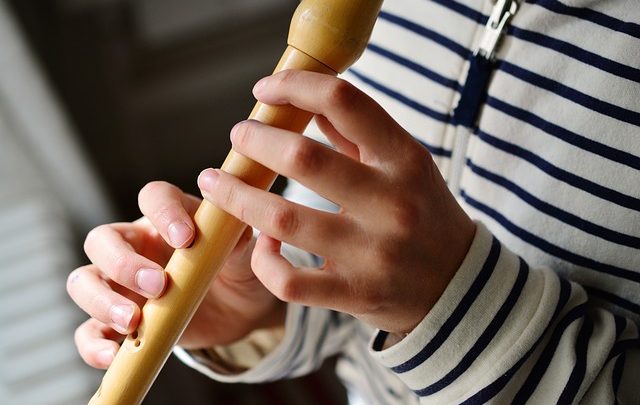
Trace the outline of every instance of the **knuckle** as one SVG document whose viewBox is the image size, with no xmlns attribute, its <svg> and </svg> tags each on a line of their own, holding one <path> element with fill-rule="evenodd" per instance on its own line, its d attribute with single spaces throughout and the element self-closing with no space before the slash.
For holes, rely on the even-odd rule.
<svg viewBox="0 0 640 405">
<path fill-rule="evenodd" d="M 341 79 L 337 79 L 332 86 L 330 86 L 328 91 L 327 98 L 328 98 L 327 102 L 331 105 L 336 105 L 342 108 L 349 107 L 353 105 L 356 101 L 358 97 L 359 93 L 353 85 L 346 81 Z"/>
<path fill-rule="evenodd" d="M 414 163 L 423 165 L 431 162 L 431 156 L 427 148 L 417 143 L 415 140 L 411 147 L 407 148 L 406 154 L 410 161 Z"/>
<path fill-rule="evenodd" d="M 296 233 L 299 223 L 296 211 L 290 206 L 286 204 L 277 204 L 271 209 L 270 220 L 272 229 L 280 236 L 291 237 Z"/>
<path fill-rule="evenodd" d="M 434 168 L 437 173 L 437 169 L 435 169 L 435 163 L 432 156 L 426 148 L 419 145 L 419 147 L 413 148 L 412 147 L 411 160 L 413 163 L 413 167 L 414 167 L 421 172 L 418 174 L 429 173 L 434 172 Z"/>
<path fill-rule="evenodd" d="M 415 202 L 404 200 L 400 200 L 395 203 L 391 217 L 398 236 L 402 237 L 411 231 L 420 217 L 420 212 L 419 208 Z"/>
<path fill-rule="evenodd" d="M 418 143 L 415 139 L 411 138 L 407 145 L 399 147 L 403 159 L 396 165 L 400 172 L 399 174 L 404 178 L 411 178 L 424 179 L 426 175 L 430 175 L 435 168 L 435 164 L 431 155 L 427 148 Z"/>
<path fill-rule="evenodd" d="M 167 226 L 173 222 L 173 218 L 177 215 L 174 214 L 175 210 L 175 207 L 170 205 L 161 205 L 154 214 L 152 214 L 153 218 L 158 224 L 162 224 Z"/>
<path fill-rule="evenodd" d="M 292 147 L 289 153 L 288 161 L 292 171 L 302 174 L 312 173 L 321 170 L 322 163 L 321 160 L 321 155 L 318 151 L 316 145 L 308 141 L 304 138 L 300 138 Z"/>
<path fill-rule="evenodd" d="M 248 222 L 247 213 L 247 200 L 242 198 L 241 189 L 241 185 L 237 184 L 237 180 L 228 180 L 221 178 L 218 184 L 218 191 L 211 196 L 211 202 L 218 206 L 220 208 L 234 216 L 244 223 Z"/>
<path fill-rule="evenodd" d="M 244 212 L 239 206 L 238 195 L 237 188 L 233 185 L 223 186 L 221 180 L 220 182 L 219 191 L 215 196 L 217 200 L 222 206 L 221 208 L 233 211 L 238 218 L 242 220 Z"/>
<path fill-rule="evenodd" d="M 133 271 L 133 264 L 129 254 L 124 253 L 120 253 L 113 258 L 113 265 L 110 272 L 109 276 L 115 281 L 119 283 L 123 283 L 127 282 L 132 279 Z"/>
<path fill-rule="evenodd" d="M 92 296 L 88 305 L 87 306 L 87 310 L 92 314 L 93 318 L 98 320 L 101 322 L 109 322 L 110 318 L 109 311 L 113 304 L 111 298 L 107 294 L 99 293 Z"/>
<path fill-rule="evenodd" d="M 296 301 L 300 296 L 300 291 L 298 283 L 296 282 L 294 278 L 288 275 L 281 275 L 275 284 L 273 293 L 278 298 L 283 301 L 287 302 Z"/>
</svg>

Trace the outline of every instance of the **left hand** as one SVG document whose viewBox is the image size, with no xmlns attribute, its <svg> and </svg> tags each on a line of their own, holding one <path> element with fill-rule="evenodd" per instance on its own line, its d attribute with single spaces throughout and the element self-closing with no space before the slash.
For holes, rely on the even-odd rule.
<svg viewBox="0 0 640 405">
<path fill-rule="evenodd" d="M 458 204 L 448 189 L 428 151 L 387 114 L 376 102 L 347 82 L 331 76 L 301 71 L 285 71 L 263 79 L 254 86 L 254 95 L 265 104 L 289 104 L 314 113 L 318 124 L 336 150 L 293 132 L 279 129 L 254 121 L 241 122 L 232 129 L 231 136 L 234 150 L 281 174 L 294 179 L 340 206 L 341 210 L 336 214 L 319 211 L 290 202 L 274 194 L 257 189 L 220 170 L 207 169 L 201 173 L 198 181 L 204 197 L 220 208 L 261 231 L 252 255 L 252 269 L 259 280 L 281 300 L 347 312 L 377 328 L 394 333 L 408 333 L 421 321 L 439 298 L 465 257 L 475 232 L 475 225 Z M 280 253 L 280 240 L 325 258 L 325 263 L 321 269 L 294 268 Z"/>
</svg>

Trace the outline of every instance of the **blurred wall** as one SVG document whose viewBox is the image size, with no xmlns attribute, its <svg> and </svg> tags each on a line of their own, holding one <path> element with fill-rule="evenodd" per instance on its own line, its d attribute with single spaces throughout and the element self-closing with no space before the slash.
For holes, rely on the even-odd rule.
<svg viewBox="0 0 640 405">
<path fill-rule="evenodd" d="M 78 356 L 73 340 L 73 330 L 83 317 L 67 297 L 64 286 L 69 270 L 81 264 L 76 235 L 98 224 L 113 218 L 109 203 L 91 166 L 84 155 L 68 120 L 58 103 L 4 2 L 0 2 L 0 280 L 0 404 L 83 404 L 99 380 L 99 373 L 86 367 Z"/>
<path fill-rule="evenodd" d="M 250 90 L 257 79 L 270 73 L 285 46 L 289 18 L 297 2 L 290 0 L 47 0 L 9 0 L 23 25 L 31 43 L 43 62 L 72 118 L 92 160 L 96 165 L 120 211 L 129 219 L 138 215 L 135 203 L 138 190 L 149 180 L 162 179 L 171 181 L 195 192 L 195 179 L 200 170 L 220 162 L 229 150 L 228 132 L 234 123 L 246 117 L 254 102 Z"/>
</svg>

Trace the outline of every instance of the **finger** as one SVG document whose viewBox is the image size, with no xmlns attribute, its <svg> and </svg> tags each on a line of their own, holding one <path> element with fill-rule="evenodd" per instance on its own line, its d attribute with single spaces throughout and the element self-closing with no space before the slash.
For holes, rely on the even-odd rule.
<svg viewBox="0 0 640 405">
<path fill-rule="evenodd" d="M 243 232 L 238 242 L 232 251 L 227 260 L 227 265 L 234 267 L 241 265 L 244 258 L 247 253 L 247 251 L 251 245 L 253 234 L 253 229 L 248 225 Z"/>
<path fill-rule="evenodd" d="M 130 223 L 116 223 L 109 225 L 122 235 L 124 239 L 128 242 L 137 253 L 164 267 L 176 249 L 169 245 L 147 217 L 143 216 Z"/>
<path fill-rule="evenodd" d="M 253 120 L 241 122 L 233 128 L 231 138 L 236 151 L 287 177 L 292 178 L 330 200 L 342 206 L 362 205 L 362 196 L 369 196 L 379 188 L 379 176 L 375 170 L 316 141 L 293 132 L 269 126 Z"/>
<path fill-rule="evenodd" d="M 340 134 L 326 117 L 317 114 L 314 119 L 316 124 L 322 133 L 326 136 L 330 143 L 334 145 L 339 152 L 348 156 L 357 161 L 360 161 L 360 153 L 358 147 Z"/>
<path fill-rule="evenodd" d="M 140 310 L 134 302 L 115 292 L 104 281 L 101 277 L 98 268 L 93 265 L 89 265 L 78 268 L 69 275 L 67 282 L 67 291 L 74 302 L 88 314 L 99 321 L 110 326 L 122 334 L 126 334 L 134 330 L 138 323 L 140 316 Z"/>
<path fill-rule="evenodd" d="M 343 257 L 351 253 L 341 250 L 352 229 L 350 218 L 306 207 L 290 202 L 279 196 L 250 186 L 233 176 L 220 170 L 207 169 L 200 174 L 198 182 L 204 197 L 216 206 L 255 228 L 278 239 L 282 240 L 306 250 L 322 256 Z"/>
<path fill-rule="evenodd" d="M 142 188 L 138 196 L 138 200 L 141 211 L 151 222 L 158 231 L 163 237 L 165 241 L 175 248 L 182 248 L 188 246 L 193 240 L 195 233 L 195 229 L 191 217 L 200 203 L 197 199 L 184 193 L 177 187 L 169 183 L 160 181 L 157 181 L 149 183 Z"/>
<path fill-rule="evenodd" d="M 94 319 L 89 319 L 79 326 L 75 331 L 74 338 L 78 351 L 83 360 L 90 366 L 101 369 L 107 369 L 112 362 L 119 348 L 119 344 L 115 341 L 121 337 L 115 331 L 104 324 Z"/>
<path fill-rule="evenodd" d="M 85 251 L 90 260 L 107 276 L 119 284 L 150 298 L 158 297 L 164 290 L 166 283 L 166 276 L 160 265 L 136 252 L 129 241 L 134 235 L 138 235 L 135 231 L 135 225 L 127 224 L 118 224 L 116 225 L 102 225 L 89 232 L 84 244 Z"/>
<path fill-rule="evenodd" d="M 344 298 L 349 296 L 346 285 L 337 274 L 313 268 L 296 268 L 280 254 L 281 242 L 262 233 L 258 238 L 252 256 L 251 266 L 256 276 L 271 293 L 281 300 L 287 302 L 293 302 L 310 306 L 318 306 L 341 311 L 345 305 Z"/>
<path fill-rule="evenodd" d="M 379 104 L 347 81 L 319 73 L 294 70 L 286 70 L 260 80 L 254 88 L 254 94 L 258 100 L 267 104 L 290 104 L 306 111 L 325 116 L 339 133 L 358 146 L 367 160 L 393 156 L 397 150 L 398 137 L 391 135 L 404 133 L 401 129 Z"/>
</svg>

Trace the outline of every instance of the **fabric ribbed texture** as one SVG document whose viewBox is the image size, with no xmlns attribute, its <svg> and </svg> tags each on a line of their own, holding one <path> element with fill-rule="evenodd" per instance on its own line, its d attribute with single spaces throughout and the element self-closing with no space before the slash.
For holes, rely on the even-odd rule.
<svg viewBox="0 0 640 405">
<path fill-rule="evenodd" d="M 529 0 L 522 3 L 497 53 L 495 69 L 489 79 L 486 96 L 465 150 L 453 152 L 458 132 L 452 117 L 467 81 L 468 61 L 479 41 L 493 3 L 487 0 L 390 0 L 385 2 L 369 45 L 361 60 L 342 76 L 375 98 L 395 119 L 429 150 L 446 180 L 459 185 L 458 201 L 478 225 L 474 241 L 461 267 L 434 308 L 408 336 L 389 348 L 384 348 L 387 332 L 374 330 L 348 316 L 290 304 L 282 343 L 251 369 L 237 375 L 218 375 L 199 362 L 199 367 L 214 378 L 230 381 L 260 381 L 300 374 L 316 367 L 327 354 L 340 354 L 337 370 L 354 402 L 387 404 L 436 403 L 636 403 L 640 392 L 635 381 L 640 370 L 640 180 L 640 8 L 627 1 Z M 325 210 L 331 206 L 293 181 L 285 194 L 296 201 Z M 308 263 L 316 259 L 298 252 L 291 258 Z M 463 167 L 454 180 L 451 167 Z M 309 134 L 317 138 L 315 127 Z"/>
</svg>

